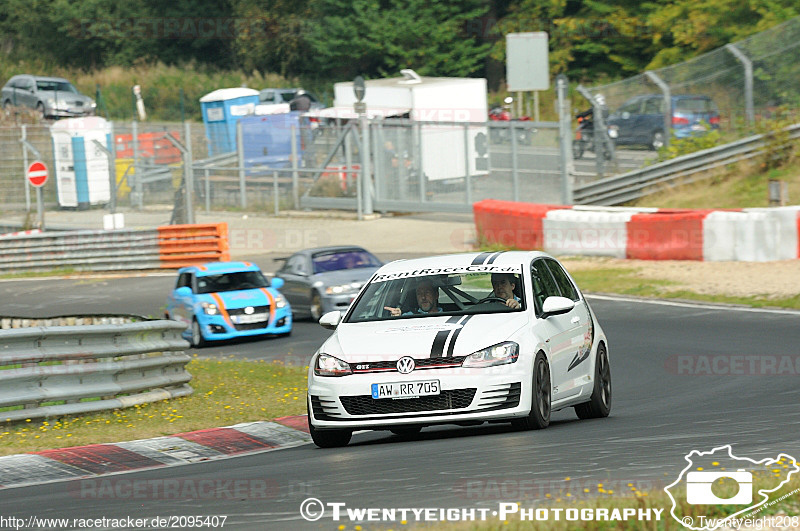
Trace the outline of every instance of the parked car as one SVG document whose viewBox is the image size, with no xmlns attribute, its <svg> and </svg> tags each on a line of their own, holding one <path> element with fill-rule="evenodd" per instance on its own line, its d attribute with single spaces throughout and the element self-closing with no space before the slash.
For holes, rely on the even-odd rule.
<svg viewBox="0 0 800 531">
<path fill-rule="evenodd" d="M 259 91 L 259 104 L 288 104 L 298 96 L 298 93 L 305 95 L 310 99 L 310 109 L 320 109 L 325 107 L 316 96 L 299 88 L 266 88 Z"/>
<path fill-rule="evenodd" d="M 338 246 L 307 249 L 298 252 L 286 258 L 277 259 L 286 262 L 274 275 L 284 282 L 283 292 L 296 315 L 309 317 L 315 320 L 319 319 L 324 313 L 334 310 L 346 310 L 354 299 L 361 288 L 370 278 L 377 269 L 383 265 L 379 259 L 363 248 L 352 246 Z"/>
<path fill-rule="evenodd" d="M 63 78 L 39 76 L 25 74 L 13 76 L 2 89 L 0 97 L 4 110 L 8 111 L 12 106 L 25 107 L 36 110 L 41 118 L 57 118 L 95 115 L 96 105 L 93 99 L 80 93 L 70 82 Z"/>
<path fill-rule="evenodd" d="M 259 335 L 290 335 L 292 328 L 291 306 L 279 291 L 283 284 L 281 279 L 267 280 L 257 265 L 247 262 L 214 262 L 179 269 L 175 287 L 167 298 L 166 317 L 187 324 L 187 329 L 184 335 L 194 347 L 203 347 L 207 342 Z"/>
<path fill-rule="evenodd" d="M 664 145 L 664 129 L 665 101 L 662 95 L 646 95 L 634 97 L 627 101 L 615 112 L 608 117 L 609 134 L 618 145 L 642 144 L 656 150 Z M 699 95 L 676 95 L 671 97 L 671 121 L 672 133 L 677 139 L 705 133 L 708 127 L 715 129 L 719 128 L 720 122 L 719 110 L 710 97 Z"/>
<path fill-rule="evenodd" d="M 326 313 L 319 324 L 335 331 L 310 359 L 308 377 L 308 423 L 313 442 L 322 448 L 347 445 L 354 430 L 388 430 L 400 436 L 415 434 L 425 426 L 443 424 L 477 425 L 486 422 L 509 422 L 521 429 L 541 429 L 549 426 L 551 411 L 572 407 L 580 419 L 606 417 L 610 413 L 612 396 L 608 343 L 596 316 L 573 280 L 558 261 L 545 253 L 516 251 L 462 254 L 396 261 L 378 270 L 348 310 Z"/>
</svg>

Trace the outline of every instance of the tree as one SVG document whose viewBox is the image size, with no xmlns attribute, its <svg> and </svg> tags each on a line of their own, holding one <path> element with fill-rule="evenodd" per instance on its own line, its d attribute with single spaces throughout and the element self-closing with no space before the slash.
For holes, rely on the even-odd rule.
<svg viewBox="0 0 800 531">
<path fill-rule="evenodd" d="M 338 79 L 350 79 L 359 74 L 370 76 L 396 75 L 401 68 L 412 68 L 422 75 L 449 76 L 468 76 L 481 70 L 490 47 L 480 42 L 480 36 L 469 33 L 469 23 L 475 21 L 488 10 L 487 2 L 479 0 L 462 0 L 447 2 L 433 2 L 423 0 L 312 0 L 313 10 L 318 15 L 308 37 L 313 52 L 308 65 L 314 70 Z"/>
</svg>

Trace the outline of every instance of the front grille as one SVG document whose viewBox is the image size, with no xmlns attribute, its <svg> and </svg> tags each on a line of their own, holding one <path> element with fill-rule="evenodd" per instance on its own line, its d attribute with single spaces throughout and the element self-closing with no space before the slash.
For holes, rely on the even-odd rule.
<svg viewBox="0 0 800 531">
<path fill-rule="evenodd" d="M 460 367 L 466 356 L 458 357 L 443 357 L 414 359 L 415 363 L 415 370 L 423 370 L 453 367 Z M 353 363 L 353 373 L 382 372 L 397 372 L 396 361 L 376 361 L 378 362 L 358 363 Z"/>
<path fill-rule="evenodd" d="M 237 308 L 233 309 L 228 309 L 227 311 L 230 316 L 241 315 L 246 315 L 244 311 L 246 308 Z M 268 304 L 263 306 L 253 306 L 254 311 L 250 313 L 269 313 L 269 308 Z"/>
<path fill-rule="evenodd" d="M 314 417 L 320 420 L 337 420 L 333 417 L 340 415 L 338 408 L 335 402 L 332 398 L 321 397 L 315 395 L 311 395 L 311 405 Z"/>
<path fill-rule="evenodd" d="M 443 390 L 439 395 L 422 397 L 411 399 L 373 399 L 371 395 L 351 396 L 344 396 L 340 397 L 344 409 L 351 415 L 375 415 L 399 413 L 461 409 L 469 407 L 476 392 L 476 388 L 467 388 L 469 389 Z"/>
<path fill-rule="evenodd" d="M 496 389 L 492 389 L 483 391 L 478 404 L 478 408 L 482 411 L 497 410 L 501 409 L 514 408 L 519 405 L 521 393 L 521 383 L 517 382 L 508 385 L 500 386 Z"/>
<path fill-rule="evenodd" d="M 268 324 L 268 320 L 266 320 L 261 322 L 244 324 L 234 324 L 235 329 L 238 331 L 245 331 L 259 329 L 266 328 Z"/>
</svg>

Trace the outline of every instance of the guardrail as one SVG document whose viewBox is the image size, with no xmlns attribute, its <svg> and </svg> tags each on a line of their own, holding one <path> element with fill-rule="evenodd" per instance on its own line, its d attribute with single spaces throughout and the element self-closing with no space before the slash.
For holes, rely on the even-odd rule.
<svg viewBox="0 0 800 531">
<path fill-rule="evenodd" d="M 614 206 L 646 196 L 648 188 L 661 184 L 668 185 L 693 182 L 699 179 L 689 177 L 701 172 L 753 157 L 763 153 L 766 143 L 763 135 L 755 135 L 738 141 L 679 157 L 630 172 L 606 178 L 577 187 L 573 191 L 575 204 Z M 790 139 L 800 138 L 800 123 L 786 128 Z"/>
<path fill-rule="evenodd" d="M 184 368 L 191 358 L 182 351 L 190 346 L 181 336 L 185 324 L 167 320 L 154 320 L 110 325 L 64 326 L 38 326 L 0 330 L 0 409 L 0 422 L 76 414 L 127 407 L 150 402 L 190 395 L 194 391 L 188 384 L 192 377 Z M 122 320 L 135 319 L 123 315 Z M 17 318 L 2 318 L 11 321 Z"/>
<path fill-rule="evenodd" d="M 176 268 L 198 263 L 230 260 L 227 223 L 218 224 L 174 225 L 145 230 L 122 229 L 110 231 L 93 230 L 46 232 L 35 234 L 19 234 L 0 237 L 0 273 L 46 271 L 56 269 L 71 269 L 77 271 L 101 271 Z"/>
</svg>

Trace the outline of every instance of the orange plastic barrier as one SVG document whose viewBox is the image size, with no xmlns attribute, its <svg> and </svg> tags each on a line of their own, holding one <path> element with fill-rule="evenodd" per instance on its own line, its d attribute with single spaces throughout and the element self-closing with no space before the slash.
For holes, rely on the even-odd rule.
<svg viewBox="0 0 800 531">
<path fill-rule="evenodd" d="M 703 221 L 711 210 L 682 211 L 650 213 L 633 215 L 627 225 L 627 258 L 650 260 L 703 260 Z"/>
<path fill-rule="evenodd" d="M 524 250 L 541 249 L 543 245 L 543 219 L 550 210 L 571 209 L 571 206 L 521 203 L 509 201 L 491 200 L 483 200 L 473 204 L 474 217 L 479 241 L 483 244 L 497 244 Z"/>
<path fill-rule="evenodd" d="M 172 142 L 165 137 L 166 132 L 160 132 L 156 133 L 142 133 L 138 134 L 138 147 L 140 156 L 144 158 L 152 158 L 154 163 L 159 164 L 166 164 L 177 163 L 181 161 L 181 152 Z M 133 134 L 115 134 L 116 158 L 133 158 L 134 154 L 133 145 Z M 178 140 L 181 140 L 180 132 L 176 131 L 168 132 Z"/>
<path fill-rule="evenodd" d="M 230 259 L 227 223 L 219 223 L 215 224 L 197 224 L 173 225 L 158 227 L 159 253 L 162 268 L 169 268 L 173 269 L 213 261 L 229 261 Z"/>
</svg>

